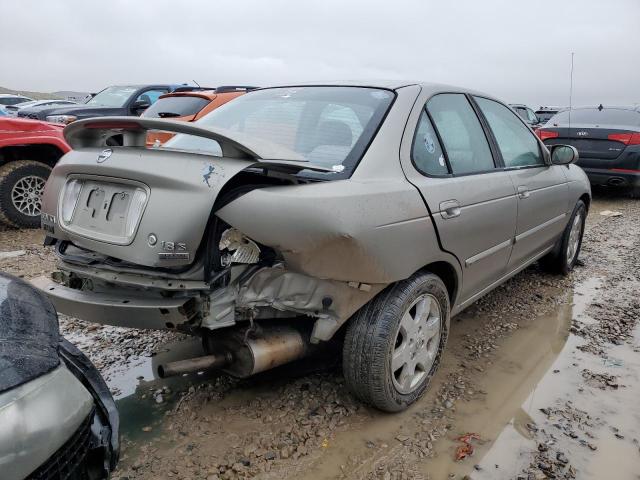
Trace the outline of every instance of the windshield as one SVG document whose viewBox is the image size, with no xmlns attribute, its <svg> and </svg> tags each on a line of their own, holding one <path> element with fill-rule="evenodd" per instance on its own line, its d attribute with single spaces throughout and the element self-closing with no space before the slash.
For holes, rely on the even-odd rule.
<svg viewBox="0 0 640 480">
<path fill-rule="evenodd" d="M 263 159 L 273 160 L 307 161 L 348 175 L 360 159 L 381 122 L 394 97 L 394 92 L 381 89 L 358 87 L 314 87 L 301 87 L 270 88 L 251 92 L 223 105 L 196 122 L 198 126 L 217 130 L 240 142 L 250 144 Z M 216 141 L 185 135 L 179 135 L 165 144 L 165 148 L 196 151 L 220 156 L 220 148 Z"/>
<path fill-rule="evenodd" d="M 109 107 L 124 107 L 131 96 L 137 89 L 136 87 L 126 86 L 112 86 L 103 90 L 86 102 L 87 105 Z"/>
<path fill-rule="evenodd" d="M 194 115 L 210 102 L 208 99 L 195 96 L 182 96 L 176 96 L 161 98 L 148 108 L 141 116 L 151 118 L 167 118 Z"/>
</svg>

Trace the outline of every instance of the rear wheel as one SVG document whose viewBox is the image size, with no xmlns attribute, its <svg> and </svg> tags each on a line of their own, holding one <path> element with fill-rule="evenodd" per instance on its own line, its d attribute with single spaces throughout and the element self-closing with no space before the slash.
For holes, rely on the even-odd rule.
<svg viewBox="0 0 640 480">
<path fill-rule="evenodd" d="M 546 270 L 555 273 L 568 274 L 574 267 L 577 261 L 581 247 L 586 217 L 586 207 L 583 201 L 579 200 L 574 209 L 571 217 L 558 244 L 554 250 L 541 259 L 540 263 Z"/>
<path fill-rule="evenodd" d="M 9 162 L 0 168 L 0 221 L 15 227 L 30 228 L 38 228 L 40 224 L 41 197 L 47 180 L 51 171 L 50 167 L 41 163 L 30 160 L 19 160 L 21 161 Z"/>
<path fill-rule="evenodd" d="M 430 273 L 419 273 L 388 288 L 360 310 L 351 321 L 346 334 L 343 350 L 343 370 L 347 385 L 357 398 L 381 410 L 392 412 L 404 410 L 422 396 L 439 365 L 449 331 L 450 307 L 447 290 L 440 278 Z"/>
<path fill-rule="evenodd" d="M 633 187 L 630 192 L 630 194 L 631 198 L 638 199 L 640 199 L 640 186 L 636 187 Z"/>
</svg>

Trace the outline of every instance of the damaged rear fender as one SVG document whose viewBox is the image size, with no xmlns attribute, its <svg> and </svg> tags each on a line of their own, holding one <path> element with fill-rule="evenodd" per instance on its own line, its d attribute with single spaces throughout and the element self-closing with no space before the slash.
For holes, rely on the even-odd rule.
<svg viewBox="0 0 640 480">
<path fill-rule="evenodd" d="M 388 179 L 368 182 L 345 180 L 299 185 L 287 185 L 254 190 L 234 200 L 216 212 L 217 216 L 255 241 L 272 248 L 281 254 L 288 270 L 323 279 L 371 284 L 387 284 L 407 278 L 426 265 L 443 259 L 446 255 L 439 248 L 436 234 L 431 217 L 417 190 L 404 179 Z"/>
</svg>

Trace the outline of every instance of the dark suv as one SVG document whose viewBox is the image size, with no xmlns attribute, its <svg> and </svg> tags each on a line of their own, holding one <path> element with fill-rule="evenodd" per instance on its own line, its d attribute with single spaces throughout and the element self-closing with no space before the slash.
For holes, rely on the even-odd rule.
<svg viewBox="0 0 640 480">
<path fill-rule="evenodd" d="M 67 124 L 79 119 L 108 116 L 138 116 L 158 99 L 162 95 L 183 88 L 193 88 L 183 85 L 175 85 L 160 84 L 156 85 L 137 85 L 111 86 L 106 88 L 95 95 L 84 104 L 49 109 L 38 111 L 37 119 L 50 122 Z"/>
<path fill-rule="evenodd" d="M 606 107 L 600 105 L 596 107 L 585 107 L 561 111 L 551 118 L 537 133 L 546 145 L 567 144 L 574 146 L 579 152 L 578 165 L 584 169 L 592 185 L 605 185 L 630 188 L 633 196 L 640 197 L 640 107 Z"/>
</svg>

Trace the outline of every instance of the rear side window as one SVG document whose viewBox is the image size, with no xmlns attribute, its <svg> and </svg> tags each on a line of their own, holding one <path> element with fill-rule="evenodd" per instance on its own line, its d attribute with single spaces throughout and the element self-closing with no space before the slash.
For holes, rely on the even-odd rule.
<svg viewBox="0 0 640 480">
<path fill-rule="evenodd" d="M 558 113 L 551 119 L 551 124 L 569 124 L 569 112 L 571 123 L 579 124 L 589 124 L 601 126 L 608 125 L 615 125 L 640 126 L 640 113 L 635 111 L 610 108 L 604 108 L 600 110 L 597 108 L 579 108 L 581 109 L 565 110 Z"/>
<path fill-rule="evenodd" d="M 422 173 L 429 175 L 445 175 L 449 173 L 442 150 L 432 125 L 425 111 L 423 110 L 420 117 L 413 141 L 412 152 L 412 157 L 415 167 Z"/>
<path fill-rule="evenodd" d="M 518 167 L 544 165 L 544 162 L 537 139 L 534 135 L 517 117 L 510 109 L 497 102 L 479 97 L 474 97 L 486 119 L 495 137 L 506 167 Z"/>
<path fill-rule="evenodd" d="M 161 98 L 145 111 L 142 116 L 150 118 L 167 118 L 194 115 L 197 113 L 209 103 L 208 99 L 190 96 L 176 96 L 172 97 Z"/>
<path fill-rule="evenodd" d="M 464 94 L 439 94 L 430 99 L 427 105 L 427 109 L 442 140 L 445 151 L 454 174 L 466 174 L 484 172 L 494 169 L 495 165 L 486 137 L 477 116 Z"/>
</svg>

